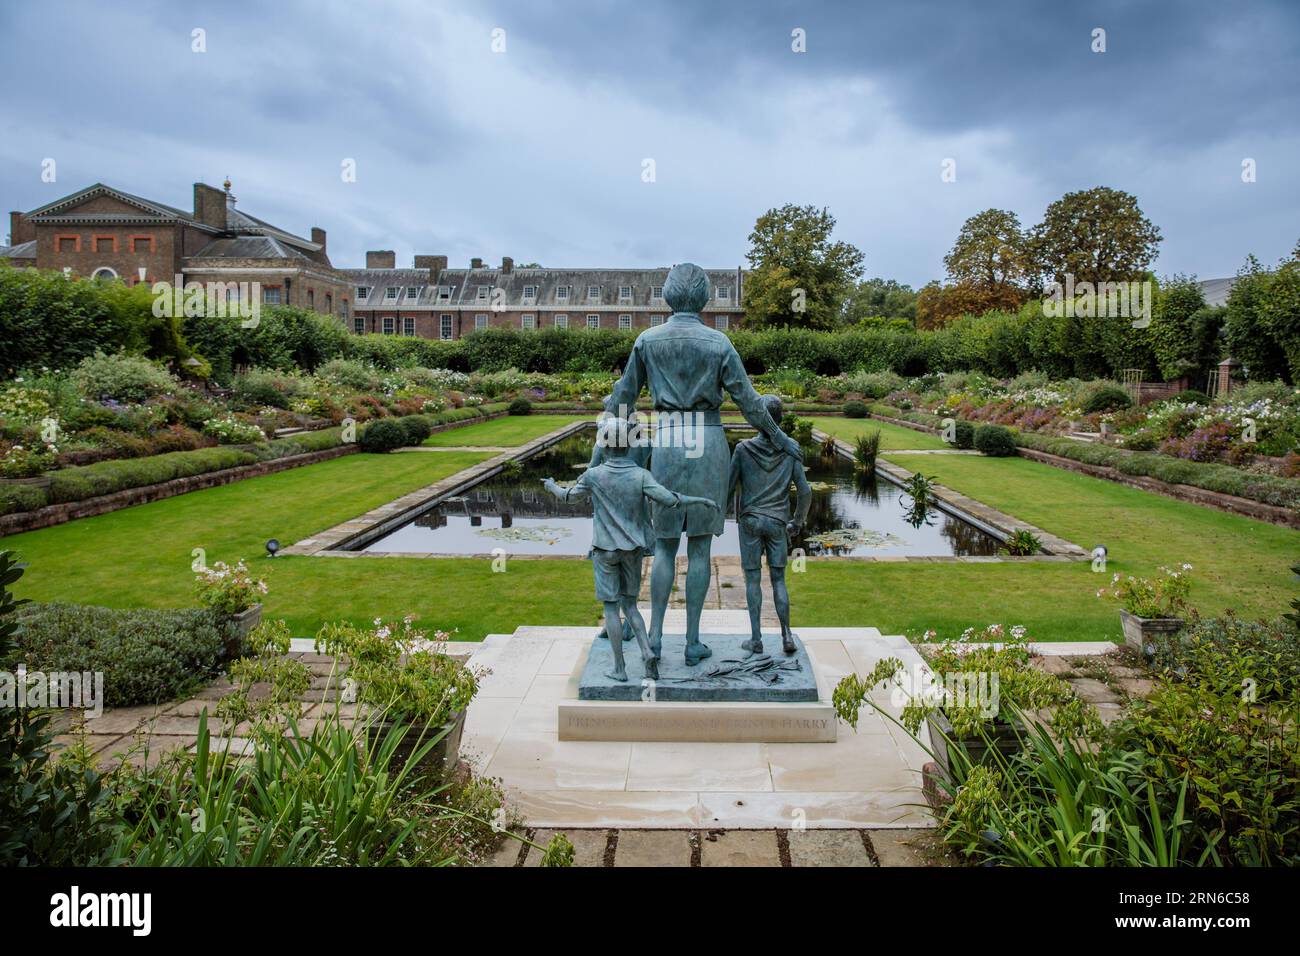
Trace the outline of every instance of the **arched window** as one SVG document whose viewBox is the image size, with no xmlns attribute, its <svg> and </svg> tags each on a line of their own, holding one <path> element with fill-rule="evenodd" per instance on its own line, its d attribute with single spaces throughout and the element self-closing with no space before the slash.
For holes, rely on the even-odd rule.
<svg viewBox="0 0 1300 956">
<path fill-rule="evenodd" d="M 99 280 L 114 280 L 118 278 L 118 274 L 111 267 L 100 267 L 94 271 L 92 278 Z"/>
</svg>

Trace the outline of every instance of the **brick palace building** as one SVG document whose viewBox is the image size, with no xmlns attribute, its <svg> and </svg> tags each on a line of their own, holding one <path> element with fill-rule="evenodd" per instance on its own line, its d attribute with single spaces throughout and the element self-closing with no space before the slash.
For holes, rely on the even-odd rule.
<svg viewBox="0 0 1300 956">
<path fill-rule="evenodd" d="M 671 311 L 662 299 L 662 286 L 669 269 L 614 269 L 516 268 L 511 258 L 503 258 L 500 267 L 487 266 L 475 258 L 467 269 L 449 269 L 447 256 L 415 255 L 413 268 L 396 268 L 394 251 L 371 251 L 366 254 L 366 268 L 342 270 L 353 284 L 353 332 L 456 339 L 476 329 L 493 328 L 531 329 L 558 328 L 640 329 L 661 323 Z M 744 270 L 708 270 L 714 297 L 701 315 L 706 324 L 724 330 L 744 319 L 740 298 L 743 291 Z"/>
<path fill-rule="evenodd" d="M 11 246 L 0 246 L 0 258 L 14 266 L 66 271 L 73 275 L 151 283 L 182 276 L 186 282 L 259 282 L 263 305 L 291 305 L 334 315 L 352 332 L 455 340 L 478 328 L 642 329 L 662 322 L 670 312 L 661 294 L 668 267 L 649 269 L 516 268 L 508 256 L 496 268 L 474 258 L 468 268 L 449 268 L 446 255 L 416 255 L 412 268 L 397 268 L 394 251 L 367 251 L 365 269 L 336 269 L 327 255 L 325 230 L 313 227 L 308 240 L 239 210 L 228 181 L 223 189 L 195 183 L 192 212 L 96 184 L 31 211 L 10 213 Z M 707 325 L 724 330 L 741 322 L 744 269 L 707 270 L 714 294 L 701 316 Z"/>
<path fill-rule="evenodd" d="M 293 305 L 335 315 L 350 327 L 351 282 L 332 266 L 327 254 L 325 229 L 312 227 L 309 240 L 239 210 L 227 181 L 224 191 L 199 182 L 194 184 L 192 212 L 133 195 L 99 183 L 31 211 L 10 213 L 10 247 L 0 247 L 0 256 L 14 266 L 63 271 L 73 275 L 120 280 L 129 284 L 170 282 L 179 274 L 186 282 L 259 283 L 263 305 Z"/>
</svg>

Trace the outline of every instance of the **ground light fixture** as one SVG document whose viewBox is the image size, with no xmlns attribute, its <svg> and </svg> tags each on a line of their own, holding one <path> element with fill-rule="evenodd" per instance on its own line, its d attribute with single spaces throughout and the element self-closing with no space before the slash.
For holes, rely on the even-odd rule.
<svg viewBox="0 0 1300 956">
<path fill-rule="evenodd" d="M 280 549 L 280 543 L 278 539 L 272 538 L 267 541 L 265 547 L 269 558 L 274 558 Z"/>
</svg>

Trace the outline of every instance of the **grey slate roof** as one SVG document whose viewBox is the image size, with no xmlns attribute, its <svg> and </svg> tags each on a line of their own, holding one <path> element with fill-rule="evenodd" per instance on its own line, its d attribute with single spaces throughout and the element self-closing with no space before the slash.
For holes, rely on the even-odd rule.
<svg viewBox="0 0 1300 956">
<path fill-rule="evenodd" d="M 197 252 L 192 258 L 301 259 L 305 261 L 314 261 L 295 248 L 271 236 L 256 235 L 242 236 L 214 239 Z"/>
<path fill-rule="evenodd" d="M 35 239 L 25 242 L 8 246 L 0 246 L 0 259 L 19 260 L 35 260 L 37 243 Z"/>
<path fill-rule="evenodd" d="M 1236 277 L 1203 280 L 1199 282 L 1207 304 L 1211 306 L 1220 306 L 1226 304 L 1229 293 L 1236 282 Z"/>
<path fill-rule="evenodd" d="M 651 269 L 514 268 L 508 275 L 498 268 L 446 269 L 439 274 L 438 286 L 449 290 L 449 295 L 439 298 L 437 288 L 430 285 L 427 269 L 349 269 L 339 270 L 356 286 L 370 289 L 367 298 L 353 300 L 356 308 L 383 309 L 489 308 L 493 289 L 503 289 L 507 310 L 534 309 L 551 312 L 568 312 L 579 317 L 587 311 L 654 311 L 666 314 L 670 311 L 663 299 L 651 298 L 654 287 L 662 287 L 669 267 Z M 708 310 L 733 308 L 739 311 L 737 270 L 713 269 L 707 271 L 714 290 Z M 405 290 L 413 286 L 421 289 L 418 299 L 408 301 Z M 385 299 L 385 290 L 391 287 L 399 289 L 397 299 Z M 729 289 L 730 299 L 718 300 L 717 288 Z M 588 286 L 599 286 L 598 298 L 588 298 Z M 630 287 L 631 299 L 620 299 L 620 288 Z M 557 289 L 567 288 L 567 299 L 558 298 Z M 525 287 L 533 287 L 534 297 L 524 298 Z M 486 290 L 479 299 L 479 288 Z"/>
</svg>

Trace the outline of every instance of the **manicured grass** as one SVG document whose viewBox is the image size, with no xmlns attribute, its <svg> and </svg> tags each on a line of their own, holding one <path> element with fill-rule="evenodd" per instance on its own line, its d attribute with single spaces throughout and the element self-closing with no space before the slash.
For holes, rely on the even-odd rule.
<svg viewBox="0 0 1300 956">
<path fill-rule="evenodd" d="M 893 424 L 871 419 L 856 419 L 828 416 L 811 418 L 815 428 L 852 444 L 858 435 L 880 430 L 881 436 L 881 450 L 898 450 L 903 449 L 920 450 L 944 449 L 953 447 L 937 436 Z"/>
<path fill-rule="evenodd" d="M 566 415 L 529 415 L 525 416 L 508 416 L 436 433 L 422 443 L 429 447 L 486 446 L 511 447 L 521 445 L 544 434 L 588 416 Z"/>
<path fill-rule="evenodd" d="M 877 430 L 881 431 L 881 448 L 885 450 L 926 450 L 948 448 L 952 447 L 936 436 L 895 425 L 870 419 L 852 419 L 839 416 L 807 416 L 818 430 L 852 443 L 858 435 Z M 724 416 L 724 423 L 745 423 L 744 417 L 737 414 Z"/>
<path fill-rule="evenodd" d="M 264 542 L 274 536 L 287 545 L 490 457 L 489 453 L 451 452 L 440 454 L 355 455 L 1 539 L 0 547 L 17 551 L 31 565 L 17 588 L 20 598 L 111 606 L 181 607 L 193 605 L 192 549 L 203 548 L 207 563 L 245 558 L 269 586 L 265 615 L 287 619 L 298 636 L 309 636 L 326 620 L 348 619 L 357 622 L 414 614 L 429 627 L 461 628 L 460 639 L 477 639 L 490 632 L 509 632 L 522 623 L 595 622 L 596 610 L 588 565 L 584 562 L 511 561 L 505 574 L 493 574 L 487 561 L 368 558 L 265 557 Z"/>
<path fill-rule="evenodd" d="M 886 631 L 916 636 L 931 628 L 946 636 L 989 623 L 1026 624 L 1035 638 L 1049 640 L 1120 640 L 1118 613 L 1112 601 L 1096 598 L 1096 590 L 1115 573 L 1149 575 L 1160 565 L 1193 564 L 1192 602 L 1206 615 L 1232 609 L 1244 617 L 1276 617 L 1298 590 L 1288 568 L 1300 555 L 1300 532 L 1186 503 L 1019 458 L 997 459 L 969 456 L 911 456 L 895 453 L 889 459 L 909 469 L 936 476 L 940 482 L 1035 525 L 1089 548 L 1101 542 L 1110 550 L 1105 574 L 1094 573 L 1089 562 L 937 565 L 832 562 L 808 562 L 807 574 L 790 575 L 795 622 L 806 626 L 869 623 Z"/>
</svg>

